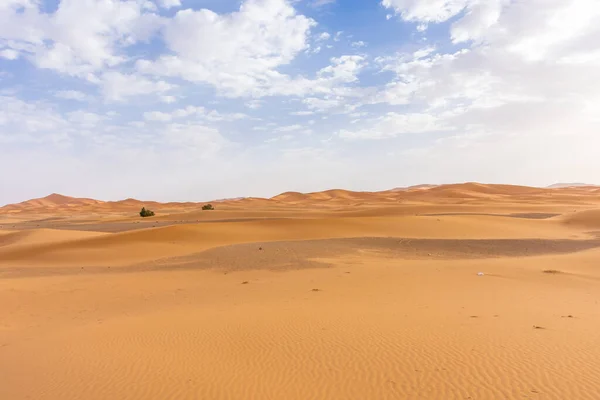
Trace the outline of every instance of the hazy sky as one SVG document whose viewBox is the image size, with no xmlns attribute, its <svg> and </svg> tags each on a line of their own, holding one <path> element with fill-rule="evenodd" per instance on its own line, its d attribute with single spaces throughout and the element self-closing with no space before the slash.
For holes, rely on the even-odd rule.
<svg viewBox="0 0 600 400">
<path fill-rule="evenodd" d="M 199 200 L 243 196 L 270 196 L 286 190 L 312 191 L 330 188 L 377 190 L 413 184 L 469 181 L 545 185 L 561 181 L 600 182 L 600 0 L 311 0 L 0 0 L 0 204 L 43 196 L 52 192 L 110 200 L 131 197 L 161 200 Z"/>
</svg>

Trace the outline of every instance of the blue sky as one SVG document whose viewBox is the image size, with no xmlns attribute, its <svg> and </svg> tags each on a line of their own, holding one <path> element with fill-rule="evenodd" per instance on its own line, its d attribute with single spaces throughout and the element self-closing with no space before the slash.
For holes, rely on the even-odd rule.
<svg viewBox="0 0 600 400">
<path fill-rule="evenodd" d="M 111 200 L 132 197 L 161 200 L 200 200 L 244 196 L 271 196 L 287 190 L 312 191 L 334 188 L 378 190 L 413 184 L 471 181 L 541 185 L 562 181 L 597 182 L 600 169 L 598 126 L 600 119 L 600 3 L 594 0 L 235 0 L 3 0 L 0 9 L 0 205 L 55 192 Z"/>
</svg>

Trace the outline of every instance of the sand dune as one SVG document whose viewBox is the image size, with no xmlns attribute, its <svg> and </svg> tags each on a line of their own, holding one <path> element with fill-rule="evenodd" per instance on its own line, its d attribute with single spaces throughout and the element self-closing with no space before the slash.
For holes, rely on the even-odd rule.
<svg viewBox="0 0 600 400">
<path fill-rule="evenodd" d="M 419 238 L 479 238 L 542 238 L 555 239 L 577 235 L 562 224 L 536 219 L 524 219 L 517 225 L 511 217 L 502 218 L 491 216 L 469 216 L 454 215 L 443 217 L 414 216 L 361 218 L 357 217 L 258 220 L 229 223 L 218 222 L 199 224 L 176 225 L 89 237 L 75 236 L 74 240 L 55 243 L 40 243 L 34 246 L 0 248 L 0 262 L 23 265 L 72 266 L 95 266 L 102 265 L 121 266 L 166 257 L 189 254 L 215 247 L 238 243 L 264 242 L 282 240 L 299 240 L 373 236 L 380 237 Z"/>
<path fill-rule="evenodd" d="M 102 201 L 84 198 L 74 198 L 54 193 L 43 198 L 29 200 L 18 204 L 7 205 L 7 206 L 0 208 L 0 212 L 4 212 L 6 213 L 11 212 L 34 211 L 60 209 L 73 208 L 77 207 L 95 205 L 99 205 L 103 203 Z"/>
<path fill-rule="evenodd" d="M 578 212 L 566 215 L 563 219 L 564 223 L 568 225 L 572 225 L 587 229 L 595 229 L 600 230 L 600 209 L 592 209 Z"/>
<path fill-rule="evenodd" d="M 600 193 L 597 188 L 575 187 L 548 189 L 469 183 L 373 192 L 334 190 L 308 194 L 289 192 L 270 199 L 247 198 L 221 201 L 215 211 L 201 211 L 201 203 L 156 203 L 127 199 L 116 203 L 54 196 L 0 208 L 0 399 L 274 399 L 569 399 L 596 400 L 600 391 L 600 321 L 597 308 L 600 301 Z M 137 213 L 142 204 L 159 211 L 156 217 L 141 220 Z"/>
<path fill-rule="evenodd" d="M 9 244 L 13 246 L 54 244 L 61 242 L 66 242 L 88 238 L 96 238 L 104 235 L 102 233 L 81 231 L 58 230 L 42 229 L 38 229 L 36 230 L 32 230 L 12 232 L 4 232 L 4 235 L 0 236 L 0 247 Z"/>
<path fill-rule="evenodd" d="M 312 193 L 286 192 L 268 199 L 255 198 L 251 197 L 217 201 L 220 209 L 281 208 L 313 205 L 327 208 L 336 207 L 404 204 L 411 202 L 434 204 L 479 204 L 504 202 L 509 203 L 542 203 L 588 205 L 600 203 L 600 188 L 592 187 L 537 188 L 521 186 L 472 183 L 445 185 L 423 185 L 406 188 L 401 188 L 378 192 L 356 192 L 338 189 Z M 164 214 L 169 214 L 199 210 L 204 203 L 178 202 L 162 203 L 132 199 L 108 202 L 90 199 L 75 198 L 54 194 L 44 198 L 31 200 L 17 204 L 0 207 L 0 215 L 17 215 L 30 213 L 39 214 L 49 213 L 55 215 L 63 213 L 130 213 L 134 215 L 143 206 L 151 208 Z"/>
</svg>

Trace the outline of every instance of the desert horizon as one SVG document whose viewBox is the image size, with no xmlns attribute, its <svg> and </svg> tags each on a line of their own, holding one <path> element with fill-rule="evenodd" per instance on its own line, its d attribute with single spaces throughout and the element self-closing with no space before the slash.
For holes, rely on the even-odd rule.
<svg viewBox="0 0 600 400">
<path fill-rule="evenodd" d="M 347 193 L 346 198 L 350 199 L 354 193 L 357 197 L 363 194 L 384 194 L 392 192 L 414 192 L 437 188 L 454 189 L 458 191 L 463 190 L 465 198 L 469 197 L 467 192 L 474 187 L 488 187 L 523 189 L 531 189 L 532 193 L 537 189 L 581 189 L 585 191 L 592 191 L 600 189 L 600 185 L 581 183 L 557 183 L 547 186 L 535 186 L 471 182 L 436 184 L 420 184 L 403 187 L 395 187 L 390 189 L 377 191 L 359 191 L 336 188 L 310 192 L 286 191 L 270 197 L 243 196 L 203 201 L 173 201 L 163 202 L 151 200 L 141 200 L 130 197 L 120 200 L 102 200 L 84 197 L 76 197 L 58 193 L 52 193 L 43 197 L 30 199 L 19 202 L 0 205 L 0 213 L 5 213 L 31 211 L 47 207 L 57 209 L 75 206 L 101 206 L 105 204 L 116 208 L 144 206 L 145 204 L 157 206 L 192 206 L 200 204 L 225 203 L 247 200 L 285 201 L 291 198 L 298 198 L 318 200 L 329 200 L 335 197 L 339 197 L 339 193 Z M 511 194 L 507 191 L 506 196 Z"/>
<path fill-rule="evenodd" d="M 600 103 L 600 0 L 0 0 L 0 400 L 600 400 Z"/>
<path fill-rule="evenodd" d="M 54 195 L 0 208 L 0 360 L 0 399 L 282 398 L 375 399 L 522 399 L 595 399 L 600 386 L 599 314 L 600 188 L 591 185 L 548 188 L 467 183 L 394 189 L 381 192 L 355 192 L 338 189 L 312 193 L 286 192 L 269 199 L 251 198 L 213 202 L 215 210 L 201 210 L 206 203 L 162 203 L 132 200 L 109 202 Z M 157 213 L 144 219 L 138 213 L 143 206 Z"/>
</svg>

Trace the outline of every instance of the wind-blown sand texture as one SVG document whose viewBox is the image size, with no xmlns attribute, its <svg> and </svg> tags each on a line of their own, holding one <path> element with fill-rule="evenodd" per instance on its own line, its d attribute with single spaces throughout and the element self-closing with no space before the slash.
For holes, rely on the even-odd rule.
<svg viewBox="0 0 600 400">
<path fill-rule="evenodd" d="M 0 208 L 0 399 L 583 399 L 600 399 L 600 189 L 591 186 L 548 189 L 471 183 L 439 186 L 430 185 L 372 193 L 333 190 L 317 193 L 285 193 L 270 199 L 249 198 L 214 202 L 216 211 L 201 211 L 197 203 L 107 202 L 56 195 Z M 156 211 L 158 216 L 142 220 L 137 213 L 143 205 Z"/>
</svg>

